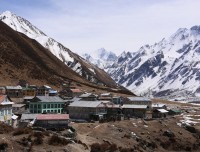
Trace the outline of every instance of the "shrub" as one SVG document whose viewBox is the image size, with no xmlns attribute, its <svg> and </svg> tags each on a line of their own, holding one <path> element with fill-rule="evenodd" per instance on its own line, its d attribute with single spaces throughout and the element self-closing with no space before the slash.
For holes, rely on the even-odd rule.
<svg viewBox="0 0 200 152">
<path fill-rule="evenodd" d="M 6 149 L 8 146 L 9 145 L 5 142 L 1 142 L 0 145 L 0 151 L 6 151 Z"/>
<path fill-rule="evenodd" d="M 11 126 L 10 126 L 4 123 L 0 123 L 0 133 L 4 134 L 2 133 L 8 133 L 14 130 L 13 129 Z"/>
<path fill-rule="evenodd" d="M 91 145 L 91 152 L 106 152 L 104 151 L 114 152 L 118 150 L 117 146 L 115 145 L 117 144 L 110 144 L 106 143 L 98 144 L 100 143 L 95 143 Z"/>
<path fill-rule="evenodd" d="M 53 137 L 52 135 L 48 141 L 49 146 L 50 145 L 55 145 L 53 146 L 60 145 L 67 145 L 70 141 L 64 138 L 57 136 L 58 135 L 53 135 Z"/>
<path fill-rule="evenodd" d="M 25 134 L 31 133 L 33 131 L 29 128 L 18 128 L 14 130 L 13 135 L 14 136 Z"/>
</svg>

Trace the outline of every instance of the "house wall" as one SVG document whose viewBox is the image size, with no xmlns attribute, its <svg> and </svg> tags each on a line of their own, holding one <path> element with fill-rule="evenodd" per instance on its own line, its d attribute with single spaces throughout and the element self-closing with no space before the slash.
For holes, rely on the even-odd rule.
<svg viewBox="0 0 200 152">
<path fill-rule="evenodd" d="M 68 127 L 69 120 L 67 119 L 65 120 L 36 120 L 35 124 L 34 125 L 34 126 L 48 128 L 64 128 Z"/>
<path fill-rule="evenodd" d="M 11 119 L 12 115 L 12 105 L 1 105 L 0 108 L 0 121 L 6 122 L 6 123 L 11 125 L 12 123 L 12 117 Z"/>
<path fill-rule="evenodd" d="M 31 113 L 62 113 L 63 111 L 64 102 L 30 102 L 29 105 L 29 109 Z"/>
<path fill-rule="evenodd" d="M 96 115 L 94 114 L 107 113 L 107 110 L 104 108 L 94 107 L 96 108 L 81 107 L 68 107 L 68 111 L 69 111 L 70 118 L 75 119 L 90 119 L 91 114 Z"/>
<path fill-rule="evenodd" d="M 26 89 L 28 90 L 23 90 L 23 95 L 26 96 L 35 96 L 36 94 L 36 90 L 32 89 Z"/>
<path fill-rule="evenodd" d="M 126 116 L 134 117 L 143 118 L 146 116 L 146 109 L 136 109 L 126 108 L 124 109 L 123 110 L 123 114 Z"/>
<path fill-rule="evenodd" d="M 152 102 L 150 101 L 131 101 L 127 100 L 129 101 L 125 101 L 122 103 L 127 104 L 140 105 L 146 105 L 150 107 L 151 109 L 152 105 Z"/>
<path fill-rule="evenodd" d="M 13 113 L 21 112 L 26 110 L 25 107 L 25 106 L 21 107 L 13 107 L 12 110 Z"/>
<path fill-rule="evenodd" d="M 6 92 L 7 95 L 12 98 L 12 97 L 15 98 L 22 98 L 23 97 L 23 93 L 21 89 L 7 89 Z"/>
<path fill-rule="evenodd" d="M 0 94 L 3 95 L 1 94 L 6 94 L 6 90 L 3 88 L 0 89 Z"/>
</svg>

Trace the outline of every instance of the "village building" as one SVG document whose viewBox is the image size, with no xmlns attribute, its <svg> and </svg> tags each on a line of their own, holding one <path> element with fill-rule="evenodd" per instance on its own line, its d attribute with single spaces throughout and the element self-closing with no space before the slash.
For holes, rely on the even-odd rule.
<svg viewBox="0 0 200 152">
<path fill-rule="evenodd" d="M 20 115 L 26 112 L 26 104 L 13 104 L 12 107 L 12 112 L 17 115 Z"/>
<path fill-rule="evenodd" d="M 86 93 L 84 94 L 83 94 L 79 96 L 80 100 L 85 101 L 96 101 L 98 96 L 98 95 L 91 93 Z"/>
<path fill-rule="evenodd" d="M 0 87 L 0 95 L 5 95 L 6 94 L 6 90 L 5 87 Z"/>
<path fill-rule="evenodd" d="M 25 114 L 25 113 L 21 115 L 21 118 L 18 125 L 19 128 L 27 127 L 29 124 L 33 124 L 33 123 L 36 118 L 36 116 L 39 114 Z"/>
<path fill-rule="evenodd" d="M 23 89 L 22 87 L 23 95 L 24 96 L 35 96 L 37 92 L 38 91 L 34 88 L 28 87 L 24 87 Z"/>
<path fill-rule="evenodd" d="M 0 95 L 0 121 L 4 122 L 10 125 L 12 124 L 12 105 L 13 103 L 7 95 Z"/>
<path fill-rule="evenodd" d="M 155 103 L 156 104 L 152 104 L 152 108 L 153 110 L 156 109 L 167 109 L 167 106 L 165 104 Z"/>
<path fill-rule="evenodd" d="M 178 108 L 174 109 L 170 109 L 168 114 L 171 115 L 177 115 L 181 114 L 182 110 L 181 112 L 181 109 L 176 109 Z"/>
<path fill-rule="evenodd" d="M 23 96 L 23 94 L 22 87 L 18 85 L 19 86 L 6 86 L 6 94 L 11 98 L 22 98 Z"/>
<path fill-rule="evenodd" d="M 74 98 L 74 97 L 78 97 L 84 93 L 79 89 L 76 89 L 68 88 L 59 92 L 60 96 Z"/>
<path fill-rule="evenodd" d="M 52 89 L 50 86 L 44 85 L 42 86 L 37 88 L 37 96 L 45 96 L 49 94 L 49 90 Z"/>
<path fill-rule="evenodd" d="M 98 98 L 98 100 L 103 100 L 112 101 L 113 95 L 110 93 L 102 93 L 104 94 L 100 94 Z"/>
<path fill-rule="evenodd" d="M 61 113 L 63 112 L 63 108 L 65 104 L 66 102 L 67 104 L 67 101 L 60 98 L 61 97 L 55 96 L 37 96 L 33 98 L 29 103 L 29 109 L 30 113 Z"/>
<path fill-rule="evenodd" d="M 140 105 L 146 105 L 147 107 L 147 108 L 151 109 L 152 105 L 152 100 L 148 98 L 142 97 L 127 97 L 127 99 L 123 101 L 123 104 L 127 104 Z"/>
<path fill-rule="evenodd" d="M 153 110 L 152 114 L 152 118 L 165 118 L 167 116 L 168 112 L 167 110 L 163 109 L 156 109 L 154 110 Z"/>
<path fill-rule="evenodd" d="M 111 104 L 110 103 L 109 101 L 105 102 L 107 101 L 73 101 L 68 107 L 68 109 L 70 116 L 71 119 L 80 119 L 91 120 L 89 119 L 97 120 L 105 118 L 107 114 L 107 105 Z"/>
<path fill-rule="evenodd" d="M 58 92 L 57 90 L 50 89 L 48 93 L 49 93 L 49 96 L 55 96 L 59 93 Z"/>
<path fill-rule="evenodd" d="M 122 110 L 122 114 L 123 112 L 124 116 L 129 117 L 144 118 L 146 117 L 146 113 L 148 109 L 148 106 L 146 105 L 139 105 L 127 104 L 123 104 L 125 105 L 121 106 Z"/>
<path fill-rule="evenodd" d="M 37 127 L 41 127 L 49 129 L 65 128 L 69 127 L 68 126 L 69 122 L 69 114 L 41 114 L 37 115 L 35 120 L 33 126 Z"/>
<path fill-rule="evenodd" d="M 113 96 L 112 101 L 113 103 L 119 105 L 123 104 L 123 98 L 119 96 Z"/>
</svg>

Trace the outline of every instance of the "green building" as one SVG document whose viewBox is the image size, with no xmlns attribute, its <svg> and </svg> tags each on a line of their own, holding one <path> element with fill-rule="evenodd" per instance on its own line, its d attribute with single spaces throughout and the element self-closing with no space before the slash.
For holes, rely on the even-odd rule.
<svg viewBox="0 0 200 152">
<path fill-rule="evenodd" d="M 33 98 L 29 103 L 29 107 L 30 113 L 63 113 L 65 103 L 67 103 L 67 100 L 64 100 L 59 97 L 55 96 L 37 96 Z"/>
</svg>

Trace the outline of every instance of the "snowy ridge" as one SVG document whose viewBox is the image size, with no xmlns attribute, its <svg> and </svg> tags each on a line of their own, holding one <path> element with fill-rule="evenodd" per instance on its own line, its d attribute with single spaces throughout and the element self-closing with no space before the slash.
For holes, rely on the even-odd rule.
<svg viewBox="0 0 200 152">
<path fill-rule="evenodd" d="M 190 29 L 182 28 L 177 31 L 177 32 L 167 39 L 164 39 L 159 42 L 152 45 L 146 45 L 141 47 L 137 52 L 133 53 L 127 52 L 123 52 L 108 70 L 108 72 L 116 82 L 117 82 L 128 88 L 138 95 L 151 95 L 160 97 L 164 96 L 166 97 L 173 93 L 173 98 L 176 98 L 175 92 L 177 92 L 177 97 L 180 91 L 182 95 L 186 93 L 191 96 L 197 96 L 200 91 L 200 61 L 199 57 L 200 53 L 200 26 L 194 26 Z"/>
<path fill-rule="evenodd" d="M 63 45 L 52 38 L 49 37 L 36 27 L 30 23 L 30 22 L 23 18 L 14 14 L 9 11 L 6 11 L 1 14 L 0 15 L 0 20 L 2 21 L 12 28 L 12 29 L 22 33 L 33 39 L 34 39 L 47 49 L 59 59 L 76 72 L 80 75 L 86 78 L 90 77 L 90 80 L 88 81 L 94 82 L 98 82 L 97 78 L 98 79 L 93 71 L 95 71 L 94 68 L 98 68 L 88 63 L 85 63 L 89 66 L 88 69 L 84 68 L 83 70 L 81 62 L 82 63 L 87 62 L 81 58 L 77 57 L 77 55 L 72 52 L 67 48 L 63 46 Z M 84 76 L 83 74 L 84 72 Z"/>
<path fill-rule="evenodd" d="M 82 55 L 83 58 L 89 62 L 92 63 L 98 67 L 102 69 L 107 69 L 117 58 L 116 54 L 113 53 L 113 52 L 105 50 L 106 49 L 102 48 L 100 49 L 99 49 L 95 51 L 91 51 L 90 53 L 86 53 Z"/>
</svg>

